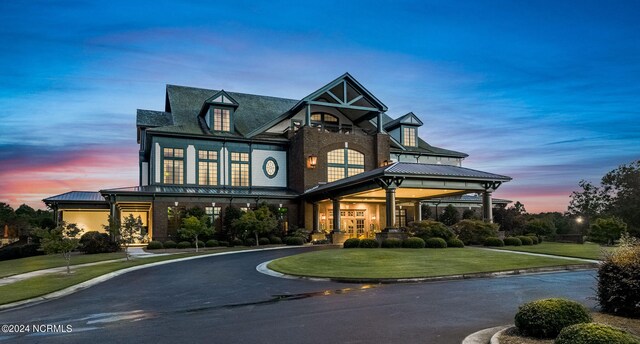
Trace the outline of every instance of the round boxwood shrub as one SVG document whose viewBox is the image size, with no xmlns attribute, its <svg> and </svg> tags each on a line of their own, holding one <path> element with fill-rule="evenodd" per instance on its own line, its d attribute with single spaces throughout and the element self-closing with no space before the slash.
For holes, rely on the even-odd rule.
<svg viewBox="0 0 640 344">
<path fill-rule="evenodd" d="M 528 236 L 519 236 L 516 238 L 520 239 L 521 242 L 523 246 L 528 246 L 533 245 L 533 240 Z"/>
<path fill-rule="evenodd" d="M 268 238 L 262 237 L 264 238 L 260 238 L 258 242 L 260 246 L 261 245 L 268 245 L 270 244 L 270 240 Z"/>
<path fill-rule="evenodd" d="M 209 240 L 205 243 L 206 247 L 215 247 L 219 246 L 219 242 L 216 240 L 213 239 Z"/>
<path fill-rule="evenodd" d="M 402 240 L 395 238 L 387 238 L 389 239 L 384 239 L 381 244 L 381 247 L 384 248 L 401 248 L 402 246 Z"/>
<path fill-rule="evenodd" d="M 218 241 L 219 246 L 224 247 L 230 247 L 230 243 L 227 241 Z"/>
<path fill-rule="evenodd" d="M 360 240 L 359 248 L 377 248 L 379 247 L 379 243 L 374 239 L 367 239 L 369 238 Z"/>
<path fill-rule="evenodd" d="M 456 238 L 452 238 L 447 241 L 447 247 L 452 248 L 464 248 L 465 245 L 464 244 L 462 240 Z"/>
<path fill-rule="evenodd" d="M 303 245 L 305 241 L 304 238 L 296 236 L 289 236 L 291 237 L 286 237 L 284 241 L 286 245 L 293 246 L 298 246 Z"/>
<path fill-rule="evenodd" d="M 200 248 L 205 247 L 205 243 L 204 241 L 198 240 L 197 243 L 198 248 Z M 196 247 L 196 243 L 195 240 L 192 244 L 192 247 L 194 248 Z"/>
<path fill-rule="evenodd" d="M 187 241 L 182 241 L 178 243 L 177 246 L 178 249 L 182 249 L 191 248 L 191 243 Z"/>
<path fill-rule="evenodd" d="M 504 246 L 504 241 L 497 237 L 487 237 L 484 242 L 484 246 L 493 247 L 500 247 Z"/>
<path fill-rule="evenodd" d="M 256 246 L 256 240 L 253 238 L 248 238 L 244 240 L 244 245 L 247 246 Z"/>
<path fill-rule="evenodd" d="M 343 248 L 358 248 L 360 244 L 360 240 L 356 238 L 349 238 L 351 239 L 347 239 L 343 244 Z"/>
<path fill-rule="evenodd" d="M 402 246 L 405 248 L 424 248 L 425 246 L 425 242 L 422 238 L 414 237 L 410 237 L 406 239 L 403 242 Z"/>
<path fill-rule="evenodd" d="M 534 245 L 538 245 L 540 242 L 540 241 L 536 235 L 527 235 L 527 237 L 528 237 L 532 240 L 532 244 Z"/>
<path fill-rule="evenodd" d="M 504 239 L 504 245 L 507 246 L 520 246 L 522 245 L 522 241 L 519 238 L 515 237 L 508 237 Z"/>
<path fill-rule="evenodd" d="M 283 242 L 281 238 L 276 236 L 272 236 L 270 237 L 269 238 L 270 244 L 282 244 Z"/>
<path fill-rule="evenodd" d="M 555 298 L 551 298 L 530 302 L 520 306 L 515 318 L 515 324 L 521 334 L 539 338 L 555 338 L 561 330 L 568 326 L 581 323 L 586 323 L 591 321 L 591 317 L 587 309 L 581 304 L 577 302 L 565 299 Z"/>
<path fill-rule="evenodd" d="M 230 243 L 230 247 L 236 246 L 240 246 L 244 245 L 244 242 L 240 239 L 233 239 Z"/>
<path fill-rule="evenodd" d="M 152 250 L 159 249 L 163 249 L 164 247 L 162 243 L 163 242 L 157 241 L 150 241 L 147 246 L 147 249 Z"/>
<path fill-rule="evenodd" d="M 595 323 L 582 323 L 568 326 L 561 330 L 554 343 L 557 344 L 636 344 L 640 342 L 627 332 L 606 325 Z"/>
<path fill-rule="evenodd" d="M 97 231 L 90 231 L 83 234 L 80 239 L 80 245 L 79 250 L 88 254 L 105 253 L 118 251 L 119 248 L 117 244 L 111 241 L 109 234 L 105 233 L 101 233 Z M 28 255 L 22 255 L 26 257 Z"/>
<path fill-rule="evenodd" d="M 163 245 L 165 249 L 169 249 L 176 248 L 177 245 L 175 241 L 169 240 L 168 240 L 164 242 Z"/>
<path fill-rule="evenodd" d="M 445 240 L 441 238 L 437 237 L 432 237 L 434 238 L 430 238 L 425 241 L 425 246 L 428 248 L 446 248 L 447 244 Z"/>
</svg>

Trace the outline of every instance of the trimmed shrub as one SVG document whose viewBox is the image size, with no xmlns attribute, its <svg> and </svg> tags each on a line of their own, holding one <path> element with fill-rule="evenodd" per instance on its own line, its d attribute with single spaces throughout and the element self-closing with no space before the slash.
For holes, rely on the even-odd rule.
<svg viewBox="0 0 640 344">
<path fill-rule="evenodd" d="M 523 246 L 528 246 L 533 245 L 533 240 L 528 236 L 519 236 L 516 238 L 520 239 L 521 242 Z"/>
<path fill-rule="evenodd" d="M 260 238 L 258 242 L 260 246 L 261 245 L 269 245 L 271 243 L 269 239 L 262 237 L 264 238 Z"/>
<path fill-rule="evenodd" d="M 163 245 L 165 249 L 172 249 L 177 247 L 176 241 L 168 240 L 164 242 Z"/>
<path fill-rule="evenodd" d="M 527 235 L 527 237 L 528 237 L 532 240 L 532 244 L 534 245 L 538 245 L 540 241 L 539 240 L 537 236 L 533 235 Z"/>
<path fill-rule="evenodd" d="M 405 248 L 424 248 L 425 246 L 425 242 L 422 238 L 414 237 L 409 237 L 403 241 L 402 246 Z"/>
<path fill-rule="evenodd" d="M 276 236 L 272 236 L 270 237 L 269 238 L 270 244 L 282 244 L 283 242 L 281 238 Z"/>
<path fill-rule="evenodd" d="M 484 242 L 484 246 L 491 247 L 501 247 L 505 245 L 503 241 L 500 238 L 496 237 L 487 237 Z"/>
<path fill-rule="evenodd" d="M 237 246 L 243 246 L 244 244 L 244 242 L 240 239 L 233 239 L 230 243 L 230 247 Z"/>
<path fill-rule="evenodd" d="M 362 239 L 359 244 L 359 248 L 377 248 L 379 247 L 379 243 L 374 239 Z"/>
<path fill-rule="evenodd" d="M 601 308 L 605 312 L 628 317 L 640 317 L 640 273 L 640 240 L 624 234 L 620 241 L 620 246 L 609 254 L 605 255 L 603 262 L 599 266 L 597 275 L 598 283 L 596 297 Z"/>
<path fill-rule="evenodd" d="M 351 239 L 347 239 L 343 244 L 343 248 L 358 248 L 360 244 L 360 240 L 356 238 L 349 238 Z"/>
<path fill-rule="evenodd" d="M 606 325 L 595 323 L 582 323 L 565 327 L 560 332 L 554 343 L 557 344 L 636 344 L 640 342 L 636 339 L 628 333 L 623 331 Z"/>
<path fill-rule="evenodd" d="M 553 338 L 557 336 L 563 328 L 576 324 L 591 322 L 591 317 L 587 309 L 581 304 L 577 302 L 565 299 L 555 298 L 549 298 L 530 302 L 520 306 L 515 318 L 515 325 L 522 335 L 540 338 Z"/>
<path fill-rule="evenodd" d="M 312 244 L 317 245 L 325 244 L 329 244 L 331 243 L 329 239 L 321 239 L 319 240 L 314 240 L 313 239 Z"/>
<path fill-rule="evenodd" d="M 402 246 L 402 240 L 395 238 L 387 238 L 389 239 L 384 239 L 381 244 L 381 247 L 384 248 L 401 248 Z"/>
<path fill-rule="evenodd" d="M 206 247 L 215 247 L 219 246 L 219 242 L 216 240 L 213 239 L 209 240 L 205 243 Z"/>
<path fill-rule="evenodd" d="M 441 238 L 430 238 L 425 241 L 425 246 L 428 248 L 446 248 L 447 246 L 447 244 L 445 240 Z"/>
<path fill-rule="evenodd" d="M 163 249 L 164 247 L 162 242 L 158 241 L 150 241 L 147 246 L 147 249 L 152 250 L 159 249 Z"/>
<path fill-rule="evenodd" d="M 256 240 L 253 238 L 248 238 L 244 240 L 244 245 L 247 246 L 256 246 Z"/>
<path fill-rule="evenodd" d="M 24 258 L 33 256 L 44 255 L 44 251 L 39 250 L 40 246 L 39 244 L 30 244 L 14 243 L 0 248 L 0 261 Z"/>
<path fill-rule="evenodd" d="M 515 237 L 508 237 L 504 239 L 504 245 L 507 246 L 520 246 L 522 245 L 522 241 L 519 238 Z"/>
<path fill-rule="evenodd" d="M 447 247 L 452 248 L 464 248 L 465 245 L 464 244 L 462 240 L 456 238 L 452 238 L 447 241 Z"/>
<path fill-rule="evenodd" d="M 80 246 L 79 250 L 88 254 L 106 253 L 111 252 L 116 252 L 119 248 L 117 244 L 111 241 L 109 234 L 105 233 L 101 233 L 97 231 L 90 231 L 83 234 L 80 239 Z"/>
<path fill-rule="evenodd" d="M 286 237 L 284 241 L 286 245 L 293 246 L 298 246 L 303 245 L 305 241 L 304 238 L 296 236 L 289 236 L 291 237 Z"/>
<path fill-rule="evenodd" d="M 182 241 L 178 243 L 177 246 L 178 249 L 182 249 L 191 248 L 191 243 L 187 241 Z"/>
<path fill-rule="evenodd" d="M 200 240 L 197 241 L 198 245 L 197 244 L 198 248 L 202 248 L 205 247 L 205 242 L 204 242 Z M 195 241 L 192 243 L 192 247 L 194 248 L 196 247 L 196 243 Z"/>
<path fill-rule="evenodd" d="M 224 247 L 230 247 L 230 243 L 227 241 L 218 241 L 219 246 Z"/>
<path fill-rule="evenodd" d="M 422 238 L 424 240 L 435 237 L 441 238 L 447 240 L 455 237 L 455 234 L 447 226 L 440 222 L 429 220 L 423 220 L 425 221 L 415 222 L 411 225 L 410 230 L 413 236 Z"/>
<path fill-rule="evenodd" d="M 491 237 L 497 237 L 499 225 L 493 223 L 485 222 L 481 220 L 462 220 L 451 227 L 452 231 L 457 235 L 458 239 L 462 240 L 465 245 L 478 245 L 483 244 L 486 238 Z"/>
</svg>

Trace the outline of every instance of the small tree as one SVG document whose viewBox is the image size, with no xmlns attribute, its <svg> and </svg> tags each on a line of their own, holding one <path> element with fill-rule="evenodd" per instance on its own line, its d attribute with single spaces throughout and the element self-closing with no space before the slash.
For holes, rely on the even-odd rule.
<svg viewBox="0 0 640 344">
<path fill-rule="evenodd" d="M 259 236 L 270 233 L 277 228 L 277 220 L 273 214 L 269 210 L 268 206 L 262 206 L 255 211 L 249 211 L 233 222 L 233 226 L 236 230 L 241 232 L 245 235 L 255 235 L 256 244 L 259 245 Z"/>
<path fill-rule="evenodd" d="M 481 219 L 474 209 L 465 209 L 462 214 L 462 219 Z"/>
<path fill-rule="evenodd" d="M 441 215 L 440 221 L 446 225 L 449 226 L 453 225 L 460 221 L 460 215 L 458 211 L 453 205 L 449 204 L 445 209 L 442 216 Z"/>
<path fill-rule="evenodd" d="M 67 273 L 70 274 L 70 266 L 71 252 L 79 246 L 79 238 L 77 238 L 78 234 L 83 231 L 75 224 L 66 224 L 65 222 L 61 222 L 57 227 L 49 231 L 50 230 L 43 229 L 39 230 L 38 234 L 41 238 L 41 243 L 40 241 L 41 249 L 47 254 L 56 254 L 61 253 L 66 261 L 67 263 Z"/>
<path fill-rule="evenodd" d="M 621 235 L 627 231 L 627 226 L 621 219 L 614 217 L 609 217 L 596 219 L 594 223 L 592 223 L 590 227 L 589 240 L 598 243 L 608 245 L 613 245 L 615 241 L 620 239 Z"/>
<path fill-rule="evenodd" d="M 200 235 L 213 235 L 213 228 L 207 225 L 207 218 L 205 214 L 201 219 L 196 218 L 198 217 L 192 216 L 186 217 L 182 222 L 182 228 L 178 232 L 180 236 L 184 238 L 195 239 L 196 247 L 196 253 L 199 250 L 198 239 Z"/>
<path fill-rule="evenodd" d="M 130 259 L 129 251 L 129 247 L 137 241 L 143 239 L 142 230 L 142 221 L 139 215 L 136 219 L 132 214 L 125 218 L 120 229 L 120 241 L 124 244 L 127 261 Z"/>
</svg>

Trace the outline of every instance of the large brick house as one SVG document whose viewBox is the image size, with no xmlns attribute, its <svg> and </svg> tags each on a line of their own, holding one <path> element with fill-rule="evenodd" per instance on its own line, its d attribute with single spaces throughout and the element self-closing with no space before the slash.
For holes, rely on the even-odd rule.
<svg viewBox="0 0 640 344">
<path fill-rule="evenodd" d="M 149 238 L 165 240 L 175 237 L 179 224 L 175 220 L 176 214 L 192 206 L 203 208 L 219 228 L 227 205 L 250 209 L 263 202 L 279 207 L 285 227 L 296 226 L 327 234 L 337 243 L 351 237 L 374 237 L 377 233 L 404 226 L 411 221 L 421 219 L 421 203 L 431 199 L 457 199 L 466 194 L 478 195 L 484 219 L 491 221 L 492 192 L 512 178 L 462 167 L 466 154 L 432 146 L 418 136 L 418 129 L 424 124 L 419 117 L 411 112 L 393 119 L 387 115 L 387 107 L 355 79 L 348 72 L 300 100 L 170 85 L 166 86 L 165 111 L 137 110 L 137 140 L 139 144 L 139 185 L 96 192 L 71 192 L 42 200 L 57 213 L 57 219 L 76 223 L 88 230 L 100 230 L 110 214 L 119 218 L 131 214 L 141 217 Z"/>
</svg>

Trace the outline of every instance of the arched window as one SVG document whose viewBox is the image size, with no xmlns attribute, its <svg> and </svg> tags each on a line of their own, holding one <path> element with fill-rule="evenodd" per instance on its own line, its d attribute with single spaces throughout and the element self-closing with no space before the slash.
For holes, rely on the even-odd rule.
<svg viewBox="0 0 640 344">
<path fill-rule="evenodd" d="M 311 127 L 317 127 L 336 132 L 339 130 L 339 121 L 337 117 L 333 115 L 326 113 L 311 113 Z"/>
<path fill-rule="evenodd" d="M 358 174 L 364 172 L 364 154 L 352 149 L 344 148 L 331 151 L 327 153 L 327 181 L 331 182 Z"/>
</svg>

